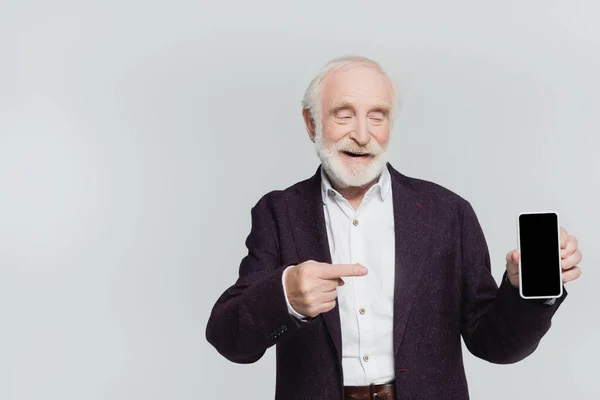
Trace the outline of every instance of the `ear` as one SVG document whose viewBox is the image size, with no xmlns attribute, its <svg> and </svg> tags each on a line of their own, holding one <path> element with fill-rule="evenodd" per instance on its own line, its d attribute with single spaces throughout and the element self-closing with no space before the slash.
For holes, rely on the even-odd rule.
<svg viewBox="0 0 600 400">
<path fill-rule="evenodd" d="M 312 142 L 315 142 L 315 138 L 316 134 L 315 129 L 315 122 L 311 115 L 309 110 L 307 109 L 303 109 L 302 112 L 303 117 L 309 137 Z"/>
</svg>

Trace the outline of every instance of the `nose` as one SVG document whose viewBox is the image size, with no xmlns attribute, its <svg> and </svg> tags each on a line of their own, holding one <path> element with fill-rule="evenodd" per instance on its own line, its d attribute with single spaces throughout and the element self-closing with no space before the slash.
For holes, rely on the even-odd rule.
<svg viewBox="0 0 600 400">
<path fill-rule="evenodd" d="M 357 142 L 358 145 L 364 146 L 368 144 L 370 140 L 370 135 L 367 122 L 365 118 L 356 118 L 355 126 L 353 130 L 350 134 L 350 138 Z"/>
</svg>

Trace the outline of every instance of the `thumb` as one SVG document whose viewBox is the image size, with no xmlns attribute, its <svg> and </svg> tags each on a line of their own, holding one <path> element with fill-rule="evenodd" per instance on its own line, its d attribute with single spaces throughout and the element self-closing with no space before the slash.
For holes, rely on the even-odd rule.
<svg viewBox="0 0 600 400">
<path fill-rule="evenodd" d="M 506 257 L 507 264 L 516 265 L 518 265 L 519 261 L 519 254 L 518 250 L 513 250 L 508 253 Z"/>
</svg>

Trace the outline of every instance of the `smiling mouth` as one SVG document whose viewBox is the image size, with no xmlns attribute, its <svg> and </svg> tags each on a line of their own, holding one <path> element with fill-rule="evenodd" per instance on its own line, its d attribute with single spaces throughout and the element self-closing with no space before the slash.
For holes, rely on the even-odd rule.
<svg viewBox="0 0 600 400">
<path fill-rule="evenodd" d="M 341 151 L 346 155 L 355 158 L 367 158 L 371 156 L 369 153 L 355 153 L 347 151 Z"/>
</svg>

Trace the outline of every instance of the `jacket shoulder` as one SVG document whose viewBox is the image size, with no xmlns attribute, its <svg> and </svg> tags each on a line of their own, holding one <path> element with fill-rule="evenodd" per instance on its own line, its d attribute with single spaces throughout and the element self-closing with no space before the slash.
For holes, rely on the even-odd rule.
<svg viewBox="0 0 600 400">
<path fill-rule="evenodd" d="M 469 204 L 468 200 L 454 190 L 435 182 L 417 177 L 406 176 L 396 172 L 395 174 L 403 186 L 411 190 L 420 195 L 430 198 L 432 201 L 449 205 L 458 206 L 462 206 Z"/>
<path fill-rule="evenodd" d="M 297 195 L 306 190 L 310 186 L 312 181 L 315 177 L 308 178 L 290 185 L 282 189 L 274 189 L 263 194 L 257 201 L 254 208 L 260 208 L 272 210 L 283 206 L 286 200 Z"/>
</svg>

